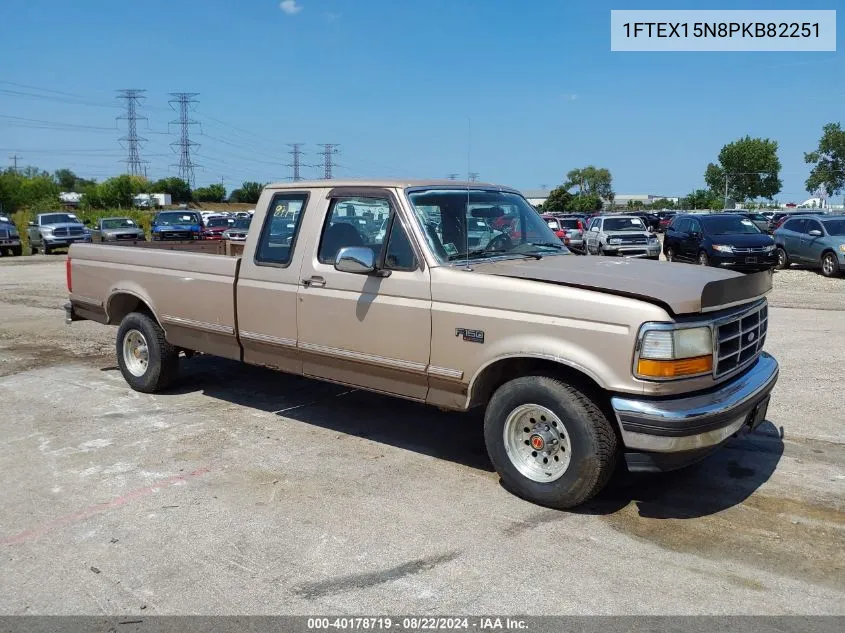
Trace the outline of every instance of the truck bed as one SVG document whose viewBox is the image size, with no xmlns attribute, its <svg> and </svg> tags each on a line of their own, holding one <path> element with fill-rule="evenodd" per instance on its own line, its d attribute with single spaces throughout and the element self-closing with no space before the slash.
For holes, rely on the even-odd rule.
<svg viewBox="0 0 845 633">
<path fill-rule="evenodd" d="M 224 357 L 240 359 L 240 347 L 237 339 L 235 306 L 235 286 L 240 263 L 240 257 L 154 248 L 138 248 L 97 244 L 74 244 L 69 251 L 71 288 L 70 299 L 86 317 L 105 323 L 118 324 L 125 314 L 138 308 L 141 302 L 147 306 L 164 328 L 171 343 L 189 349 L 198 349 Z"/>
</svg>

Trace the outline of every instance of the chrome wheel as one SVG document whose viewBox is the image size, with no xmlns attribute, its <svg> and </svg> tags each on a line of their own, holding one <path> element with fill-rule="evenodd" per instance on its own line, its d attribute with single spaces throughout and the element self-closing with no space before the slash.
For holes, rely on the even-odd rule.
<svg viewBox="0 0 845 633">
<path fill-rule="evenodd" d="M 672 248 L 668 248 L 666 251 L 665 256 L 666 256 L 666 260 L 670 262 L 674 261 L 674 252 Z"/>
<path fill-rule="evenodd" d="M 823 273 L 827 276 L 832 276 L 836 271 L 836 267 L 837 263 L 834 255 L 829 253 L 823 258 L 822 263 L 822 269 Z"/>
<path fill-rule="evenodd" d="M 132 329 L 128 331 L 125 336 L 123 342 L 123 357 L 126 368 L 132 375 L 139 377 L 143 376 L 147 370 L 149 362 L 149 353 L 146 339 L 140 331 Z"/>
<path fill-rule="evenodd" d="M 518 407 L 509 414 L 504 424 L 503 435 L 505 450 L 514 467 L 525 477 L 535 482 L 550 482 L 558 479 L 567 471 L 571 457 L 571 445 L 570 438 L 563 423 L 557 415 L 545 407 L 535 404 L 526 404 Z"/>
<path fill-rule="evenodd" d="M 787 264 L 787 257 L 786 252 L 779 247 L 777 251 L 778 265 L 781 268 L 785 268 Z"/>
</svg>

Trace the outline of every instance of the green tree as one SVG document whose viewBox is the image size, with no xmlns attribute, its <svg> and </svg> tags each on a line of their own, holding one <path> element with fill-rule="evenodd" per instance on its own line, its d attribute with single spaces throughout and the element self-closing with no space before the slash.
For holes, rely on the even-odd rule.
<svg viewBox="0 0 845 633">
<path fill-rule="evenodd" d="M 576 188 L 578 194 L 585 195 L 595 194 L 612 202 L 615 196 L 612 187 L 612 176 L 609 170 L 605 168 L 598 168 L 591 165 L 586 167 L 573 169 L 566 174 L 566 180 L 563 186 L 568 190 Z"/>
<path fill-rule="evenodd" d="M 193 199 L 202 202 L 222 202 L 226 196 L 226 188 L 221 184 L 213 184 L 207 187 L 198 188 L 193 191 Z"/>
<path fill-rule="evenodd" d="M 686 205 L 691 209 L 713 209 L 713 194 L 711 191 L 704 189 L 698 189 L 691 192 L 686 198 Z"/>
<path fill-rule="evenodd" d="M 565 187 L 561 186 L 550 191 L 548 197 L 542 206 L 542 211 L 546 213 L 553 212 L 563 212 L 571 210 L 571 205 L 573 196 Z"/>
<path fill-rule="evenodd" d="M 169 177 L 154 182 L 149 185 L 149 193 L 163 193 L 170 194 L 173 203 L 186 203 L 191 201 L 191 190 L 189 184 L 185 181 L 176 177 Z"/>
<path fill-rule="evenodd" d="M 601 210 L 603 205 L 602 199 L 597 193 L 592 193 L 588 194 L 575 195 L 570 206 L 572 211 L 583 212 L 591 212 Z"/>
<path fill-rule="evenodd" d="M 265 185 L 257 182 L 243 182 L 241 188 L 232 192 L 230 198 L 233 202 L 237 202 L 253 204 L 257 202 Z"/>
<path fill-rule="evenodd" d="M 782 185 L 779 175 L 781 164 L 777 155 L 778 143 L 772 140 L 747 136 L 724 146 L 718 155 L 718 164 L 709 163 L 705 172 L 705 182 L 712 191 L 724 192 L 726 183 L 728 197 L 743 203 L 756 198 L 764 198 L 771 199 L 780 192 Z"/>
<path fill-rule="evenodd" d="M 672 200 L 661 198 L 662 199 L 657 199 L 651 202 L 650 206 L 655 210 L 668 209 L 675 209 L 675 202 Z"/>
<path fill-rule="evenodd" d="M 97 185 L 94 192 L 89 191 L 82 196 L 85 201 L 85 207 L 109 207 L 130 208 L 133 203 L 133 197 L 139 193 L 146 192 L 149 187 L 148 181 L 143 177 L 124 174 L 119 176 L 108 179 Z"/>
<path fill-rule="evenodd" d="M 53 176 L 61 191 L 66 192 L 70 192 L 75 191 L 75 188 L 78 178 L 74 172 L 69 169 L 60 169 L 55 171 Z"/>
<path fill-rule="evenodd" d="M 812 193 L 823 187 L 830 196 L 845 191 L 845 132 L 842 128 L 840 123 L 829 123 L 823 127 L 823 133 L 816 150 L 805 154 L 805 162 L 814 165 L 808 178 L 805 183 L 808 192 Z"/>
</svg>

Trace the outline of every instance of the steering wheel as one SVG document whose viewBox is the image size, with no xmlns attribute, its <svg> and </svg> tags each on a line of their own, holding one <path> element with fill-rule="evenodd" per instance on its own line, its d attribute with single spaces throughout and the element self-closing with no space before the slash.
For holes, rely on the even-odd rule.
<svg viewBox="0 0 845 633">
<path fill-rule="evenodd" d="M 513 248 L 513 243 L 510 237 L 505 233 L 501 233 L 490 240 L 485 248 L 488 251 L 507 251 Z"/>
</svg>

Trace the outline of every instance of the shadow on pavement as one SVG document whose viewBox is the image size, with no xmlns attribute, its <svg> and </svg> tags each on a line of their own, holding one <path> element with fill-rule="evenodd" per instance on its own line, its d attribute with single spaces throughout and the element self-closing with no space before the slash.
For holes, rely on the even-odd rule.
<svg viewBox="0 0 845 633">
<path fill-rule="evenodd" d="M 269 412 L 305 423 L 450 461 L 488 472 L 493 472 L 484 444 L 482 420 L 479 415 L 444 412 L 428 406 L 218 358 L 202 356 L 182 361 L 182 378 L 169 393 L 201 392 L 219 400 Z M 629 474 L 621 467 L 608 486 L 597 498 L 572 511 L 581 514 L 611 515 L 634 502 L 640 516 L 651 518 L 693 518 L 714 514 L 743 502 L 771 477 L 785 448 L 778 429 L 769 422 L 763 422 L 754 433 L 734 439 L 702 461 L 685 469 L 661 474 Z"/>
</svg>

